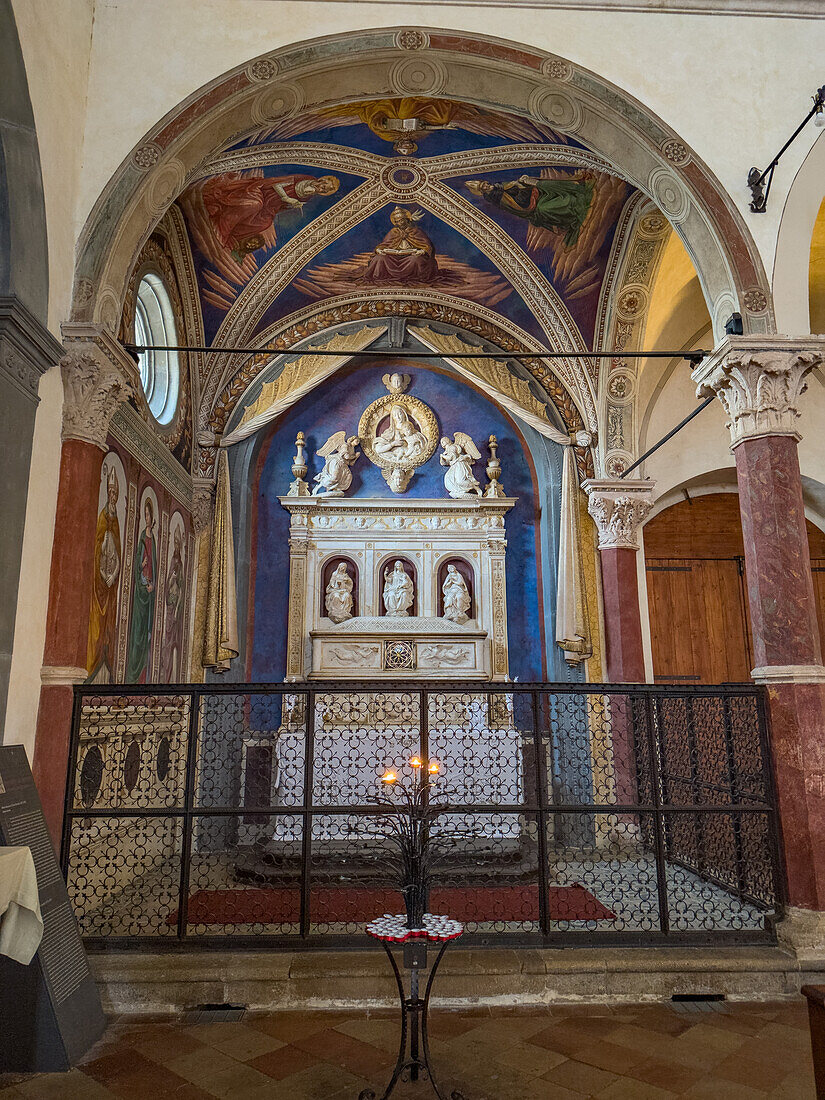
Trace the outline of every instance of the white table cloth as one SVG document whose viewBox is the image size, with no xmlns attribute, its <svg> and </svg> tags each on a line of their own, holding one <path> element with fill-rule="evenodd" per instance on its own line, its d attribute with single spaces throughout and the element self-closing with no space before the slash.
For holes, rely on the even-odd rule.
<svg viewBox="0 0 825 1100">
<path fill-rule="evenodd" d="M 35 867 L 30 847 L 0 846 L 0 953 L 7 956 L 24 965 L 28 965 L 33 958 L 42 939 L 43 929 Z"/>
</svg>

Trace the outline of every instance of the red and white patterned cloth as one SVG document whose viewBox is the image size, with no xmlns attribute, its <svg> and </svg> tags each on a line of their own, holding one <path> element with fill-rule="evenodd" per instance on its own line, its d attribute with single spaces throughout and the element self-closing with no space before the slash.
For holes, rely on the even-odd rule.
<svg viewBox="0 0 825 1100">
<path fill-rule="evenodd" d="M 463 934 L 464 928 L 463 924 L 446 916 L 426 913 L 423 919 L 423 927 L 418 929 L 409 929 L 406 924 L 406 916 L 402 914 L 386 914 L 366 925 L 366 933 L 382 941 L 402 943 L 412 939 L 426 939 L 433 942 L 442 942 L 457 938 Z"/>
</svg>

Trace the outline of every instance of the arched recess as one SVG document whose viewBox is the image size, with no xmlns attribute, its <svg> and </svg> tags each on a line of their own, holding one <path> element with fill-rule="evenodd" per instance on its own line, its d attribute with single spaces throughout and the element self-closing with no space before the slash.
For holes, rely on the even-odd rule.
<svg viewBox="0 0 825 1100">
<path fill-rule="evenodd" d="M 773 274 L 773 294 L 777 331 L 802 335 L 812 331 L 809 304 L 809 264 L 812 235 L 825 191 L 825 133 L 821 133 L 799 169 L 788 194 L 779 228 Z"/>
<path fill-rule="evenodd" d="M 116 326 L 128 276 L 139 249 L 155 223 L 203 162 L 249 131 L 309 108 L 316 109 L 335 102 L 379 99 L 391 95 L 419 95 L 452 98 L 537 119 L 572 135 L 610 163 L 616 172 L 652 197 L 680 234 L 697 268 L 717 336 L 731 312 L 741 311 L 747 333 L 774 329 L 768 283 L 756 250 L 741 215 L 704 164 L 679 136 L 635 99 L 602 78 L 563 59 L 532 48 L 481 35 L 404 27 L 353 32 L 292 44 L 242 65 L 204 86 L 162 119 L 123 162 L 91 211 L 79 241 L 73 298 L 73 319 Z"/>
</svg>

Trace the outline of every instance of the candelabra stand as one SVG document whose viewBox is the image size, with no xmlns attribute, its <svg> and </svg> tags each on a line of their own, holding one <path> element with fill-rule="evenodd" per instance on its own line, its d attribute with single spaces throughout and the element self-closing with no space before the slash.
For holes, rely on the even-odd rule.
<svg viewBox="0 0 825 1100">
<path fill-rule="evenodd" d="M 401 1008 L 401 1031 L 398 1056 L 391 1079 L 380 1100 L 388 1100 L 399 1080 L 417 1082 L 422 1076 L 427 1079 L 439 1100 L 448 1100 L 434 1078 L 430 1064 L 428 1036 L 428 1009 L 434 979 L 448 944 L 463 934 L 463 925 L 447 917 L 426 913 L 432 869 L 438 853 L 453 843 L 453 838 L 432 838 L 432 824 L 445 807 L 431 802 L 430 793 L 439 773 L 439 763 L 414 757 L 408 762 L 412 773 L 412 786 L 399 781 L 395 771 L 387 771 L 380 782 L 398 798 L 380 797 L 377 802 L 390 811 L 378 818 L 377 828 L 396 850 L 386 862 L 395 871 L 406 906 L 406 914 L 385 915 L 367 925 L 366 932 L 381 942 L 389 959 L 395 980 Z M 427 979 L 423 999 L 420 994 L 420 974 L 427 971 L 428 943 L 440 945 Z M 393 949 L 400 946 L 403 952 L 402 965 L 410 974 L 408 996 Z M 375 1100 L 375 1091 L 366 1088 L 359 1094 L 359 1100 Z M 449 1100 L 465 1100 L 460 1092 L 452 1091 Z"/>
</svg>

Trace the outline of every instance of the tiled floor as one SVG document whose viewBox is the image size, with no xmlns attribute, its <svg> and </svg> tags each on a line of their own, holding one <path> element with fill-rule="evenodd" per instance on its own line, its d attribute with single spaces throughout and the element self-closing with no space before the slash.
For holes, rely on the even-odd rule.
<svg viewBox="0 0 825 1100">
<path fill-rule="evenodd" d="M 469 1011 L 434 1011 L 431 1015 L 432 1055 L 445 1093 L 458 1086 L 468 1100 L 568 1100 L 595 1096 L 608 1100 L 662 1100 L 679 1097 L 707 1100 L 762 1100 L 766 1097 L 807 1100 L 815 1098 L 806 1009 L 801 1003 L 705 1005 L 691 1011 L 664 1005 L 626 1006 L 556 1006 L 551 1009 L 480 1009 Z M 284 1012 L 246 1016 L 239 1022 L 201 1023 L 121 1017 L 112 1021 L 104 1037 L 80 1067 L 65 1075 L 0 1077 L 0 1100 L 40 1097 L 79 1100 L 345 1100 L 355 1100 L 367 1084 L 381 1097 L 393 1064 L 397 1040 L 397 1019 L 391 1012 Z M 430 1100 L 434 1095 L 425 1083 L 403 1085 L 393 1095 L 400 1100 Z"/>
</svg>

